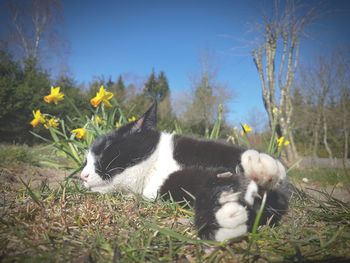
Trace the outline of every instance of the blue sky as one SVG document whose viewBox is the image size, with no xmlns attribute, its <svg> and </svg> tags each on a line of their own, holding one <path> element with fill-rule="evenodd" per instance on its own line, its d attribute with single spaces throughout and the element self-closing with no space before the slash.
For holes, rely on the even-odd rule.
<svg viewBox="0 0 350 263">
<path fill-rule="evenodd" d="M 123 1 L 93 1 L 63 0 L 65 33 L 70 45 L 70 52 L 68 56 L 68 67 L 74 78 L 79 82 L 87 83 L 95 77 L 102 76 L 115 78 L 120 74 L 132 74 L 142 77 L 148 77 L 153 67 L 157 73 L 161 70 L 165 71 L 173 94 L 190 87 L 189 74 L 199 72 L 198 56 L 204 49 L 216 54 L 216 64 L 218 68 L 218 79 L 233 89 L 238 96 L 230 105 L 229 119 L 233 121 L 245 121 L 248 113 L 255 109 L 263 111 L 259 78 L 250 55 L 251 47 L 250 41 L 258 37 L 256 33 L 250 30 L 254 24 L 260 21 L 262 10 L 270 10 L 272 5 L 273 1 L 255 1 L 251 0 L 239 1 L 186 1 L 182 0 L 144 1 L 127 0 Z M 301 47 L 301 63 L 309 63 L 318 56 L 327 53 L 338 45 L 350 44 L 350 1 L 335 0 L 327 2 L 323 1 L 327 9 L 332 11 L 324 15 L 308 29 L 309 37 L 302 40 Z M 320 1 L 303 1 L 310 5 L 318 5 Z"/>
</svg>

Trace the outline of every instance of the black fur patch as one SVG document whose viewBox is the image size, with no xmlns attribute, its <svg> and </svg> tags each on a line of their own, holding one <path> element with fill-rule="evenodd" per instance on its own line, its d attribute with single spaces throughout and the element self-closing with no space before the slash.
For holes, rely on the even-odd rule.
<svg viewBox="0 0 350 263">
<path fill-rule="evenodd" d="M 153 153 L 158 143 L 160 136 L 159 132 L 152 130 L 147 130 L 124 135 L 117 131 L 107 136 L 103 137 L 94 144 L 91 150 L 96 160 L 95 165 L 96 169 L 96 173 L 98 173 L 103 180 L 111 179 L 116 175 L 122 172 L 127 168 L 137 164 L 146 159 Z"/>
<path fill-rule="evenodd" d="M 174 138 L 174 159 L 180 164 L 185 167 L 197 166 L 201 167 L 210 168 L 225 168 L 229 170 L 235 169 L 236 165 L 240 164 L 240 159 L 241 155 L 244 151 L 244 149 L 236 145 L 231 145 L 215 141 L 200 140 L 182 136 L 176 135 Z"/>
<path fill-rule="evenodd" d="M 91 148 L 91 151 L 95 157 L 95 162 L 96 172 L 103 180 L 107 180 L 122 172 L 127 168 L 136 165 L 149 157 L 153 153 L 157 146 L 160 138 L 160 132 L 155 129 L 156 123 L 156 105 L 154 105 L 139 119 L 125 125 L 119 129 L 111 133 L 96 140 Z"/>
</svg>

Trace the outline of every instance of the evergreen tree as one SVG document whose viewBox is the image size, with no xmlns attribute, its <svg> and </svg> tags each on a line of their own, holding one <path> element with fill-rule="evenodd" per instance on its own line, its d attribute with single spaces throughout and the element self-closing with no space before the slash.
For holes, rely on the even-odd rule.
<svg viewBox="0 0 350 263">
<path fill-rule="evenodd" d="M 144 94 L 149 98 L 155 101 L 157 100 L 158 102 L 157 85 L 157 81 L 155 73 L 153 68 L 152 72 L 147 81 L 145 84 L 144 90 Z"/>
<path fill-rule="evenodd" d="M 162 70 L 159 74 L 157 78 L 153 69 L 152 72 L 145 85 L 144 92 L 146 96 L 150 98 L 154 101 L 161 102 L 169 93 L 169 88 L 168 81 L 164 72 Z"/>
<path fill-rule="evenodd" d="M 119 75 L 117 82 L 114 86 L 114 90 L 116 95 L 116 97 L 118 100 L 118 101 L 122 102 L 125 98 L 126 89 L 125 86 L 123 79 L 121 75 Z"/>
<path fill-rule="evenodd" d="M 156 84 L 157 100 L 159 101 L 163 101 L 169 94 L 169 86 L 168 81 L 164 72 L 162 71 L 161 71 L 158 76 L 157 82 Z"/>
<path fill-rule="evenodd" d="M 31 142 L 33 140 L 33 136 L 28 132 L 31 127 L 29 123 L 32 117 L 32 110 L 44 107 L 43 96 L 50 91 L 50 86 L 51 82 L 47 73 L 41 69 L 37 67 L 37 61 L 34 59 L 27 59 L 23 70 L 5 53 L 1 51 L 0 60 L 0 69 L 1 73 L 0 90 L 0 100 L 1 110 L 0 121 L 1 125 L 0 132 L 1 141 Z"/>
<path fill-rule="evenodd" d="M 108 89 L 112 88 L 115 84 L 113 80 L 112 81 L 111 77 L 109 77 L 107 82 L 105 84 L 107 89 Z"/>
</svg>

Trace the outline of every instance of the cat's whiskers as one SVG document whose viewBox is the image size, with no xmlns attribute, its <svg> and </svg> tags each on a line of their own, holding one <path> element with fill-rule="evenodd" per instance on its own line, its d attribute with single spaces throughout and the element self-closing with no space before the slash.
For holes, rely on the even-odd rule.
<svg viewBox="0 0 350 263">
<path fill-rule="evenodd" d="M 109 147 L 113 145 L 113 143 L 111 143 L 107 145 L 103 150 L 104 151 L 106 151 Z"/>
<path fill-rule="evenodd" d="M 125 168 L 121 167 L 117 167 L 113 168 L 107 171 L 106 173 L 109 173 L 114 170 L 119 169 L 121 170 L 121 172 L 125 170 Z"/>
<path fill-rule="evenodd" d="M 103 173 L 102 170 L 99 169 L 95 167 L 95 170 L 98 172 Z"/>
<path fill-rule="evenodd" d="M 113 162 L 115 160 L 120 156 L 120 151 L 118 151 L 118 153 L 109 163 L 106 168 L 107 171 L 109 167 Z"/>
</svg>

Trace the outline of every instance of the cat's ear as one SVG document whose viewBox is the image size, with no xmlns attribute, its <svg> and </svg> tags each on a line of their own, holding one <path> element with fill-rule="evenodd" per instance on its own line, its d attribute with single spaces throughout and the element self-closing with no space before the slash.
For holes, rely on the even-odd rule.
<svg viewBox="0 0 350 263">
<path fill-rule="evenodd" d="M 136 121 L 135 122 L 132 128 L 133 133 L 135 131 L 146 129 L 155 129 L 157 125 L 157 103 L 155 102 L 145 113 L 141 118 Z"/>
</svg>

